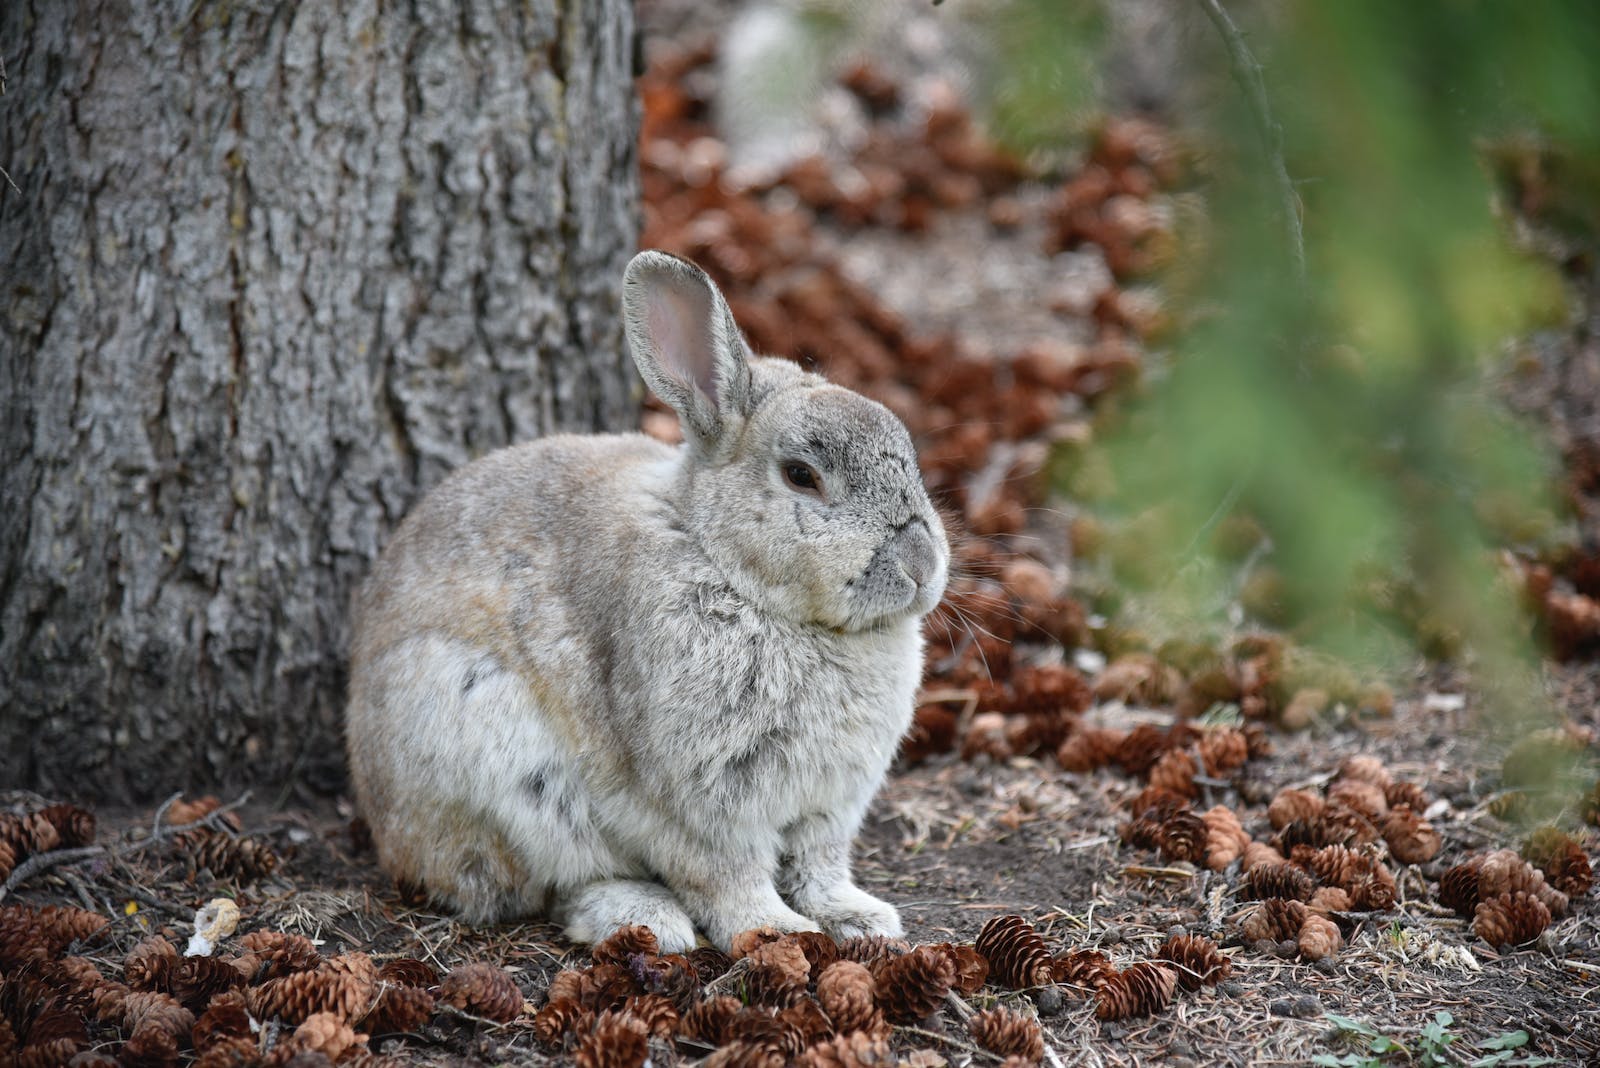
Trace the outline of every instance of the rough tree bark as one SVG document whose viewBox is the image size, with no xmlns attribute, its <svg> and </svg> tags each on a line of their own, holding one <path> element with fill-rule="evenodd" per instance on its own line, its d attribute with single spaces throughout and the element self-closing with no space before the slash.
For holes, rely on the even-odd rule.
<svg viewBox="0 0 1600 1068">
<path fill-rule="evenodd" d="M 637 235 L 632 11 L 626 0 L 12 0 L 0 6 L 0 40 L 9 79 L 0 102 L 0 160 L 22 191 L 0 184 L 0 782 L 91 798 L 145 798 L 181 788 L 249 780 L 336 787 L 343 778 L 339 736 L 347 597 L 410 502 L 448 471 L 493 447 L 556 430 L 621 426 L 637 409 L 616 315 L 619 277 Z"/>
</svg>

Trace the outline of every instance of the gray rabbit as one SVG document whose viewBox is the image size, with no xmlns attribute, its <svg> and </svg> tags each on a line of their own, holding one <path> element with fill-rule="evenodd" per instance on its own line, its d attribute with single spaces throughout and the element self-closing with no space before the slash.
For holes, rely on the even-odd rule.
<svg viewBox="0 0 1600 1068">
<path fill-rule="evenodd" d="M 667 952 L 693 946 L 697 926 L 717 945 L 756 925 L 848 935 L 901 933 L 896 909 L 856 887 L 850 876 L 850 843 L 909 723 L 922 668 L 921 618 L 940 602 L 949 552 L 904 426 L 883 406 L 781 360 L 751 357 L 720 291 L 696 265 L 646 250 L 626 269 L 622 305 L 631 352 L 647 384 L 680 415 L 686 442 L 676 449 L 641 435 L 556 436 L 494 452 L 457 472 L 428 494 L 401 525 L 356 601 L 347 730 L 353 782 L 385 868 L 477 922 L 548 913 L 577 941 L 596 941 L 623 924 L 649 924 Z"/>
</svg>

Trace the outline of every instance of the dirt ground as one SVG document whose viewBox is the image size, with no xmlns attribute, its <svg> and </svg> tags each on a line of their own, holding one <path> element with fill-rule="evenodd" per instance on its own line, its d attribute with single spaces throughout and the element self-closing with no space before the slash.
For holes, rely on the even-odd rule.
<svg viewBox="0 0 1600 1068">
<path fill-rule="evenodd" d="M 1080 158 L 1029 171 L 1002 160 L 974 132 L 937 29 L 909 29 L 871 65 L 845 62 L 827 84 L 816 154 L 759 178 L 741 177 L 713 123 L 716 35 L 729 6 L 643 2 L 645 242 L 695 257 L 717 278 L 756 345 L 804 360 L 886 402 L 913 427 L 931 484 L 957 524 L 963 560 L 954 613 L 932 629 L 930 691 L 911 749 L 871 809 L 856 850 L 860 883 L 900 907 L 911 943 L 971 942 L 990 918 L 1016 913 L 1034 923 L 1051 951 L 1095 947 L 1120 967 L 1154 959 L 1170 934 L 1207 935 L 1224 947 L 1232 974 L 1153 1013 L 1102 1021 L 1093 996 L 1054 984 L 1016 992 L 994 983 L 892 1033 L 894 1055 L 915 1066 L 1001 1062 L 974 1042 L 962 1017 L 994 1004 L 1013 1005 L 1042 1024 L 1048 1065 L 1359 1063 L 1375 1034 L 1403 1045 L 1372 1063 L 1600 1064 L 1600 913 L 1587 889 L 1526 944 L 1493 948 L 1439 898 L 1443 874 L 1472 855 L 1521 845 L 1530 826 L 1508 807 L 1512 791 L 1468 680 L 1444 668 L 1420 666 L 1377 700 L 1326 694 L 1297 732 L 1281 728 L 1286 706 L 1302 693 L 1247 680 L 1235 653 L 1214 650 L 1230 691 L 1197 704 L 1202 670 L 1173 671 L 1167 693 L 1112 694 L 1103 681 L 1129 650 L 1085 605 L 1073 507 L 1044 478 L 1053 450 L 1092 435 L 1097 407 L 1160 358 L 1160 301 L 1144 270 L 1172 238 L 1183 195 L 1162 188 L 1168 148 L 1148 120 L 1108 126 Z M 573 1063 L 575 1051 L 537 1038 L 532 1022 L 559 970 L 589 965 L 588 953 L 542 922 L 476 930 L 403 897 L 380 869 L 349 800 L 316 798 L 292 784 L 257 788 L 237 809 L 243 835 L 278 859 L 274 871 L 234 870 L 221 879 L 147 809 L 99 812 L 98 852 L 17 869 L 4 905 L 75 905 L 112 919 L 103 934 L 77 948 L 109 978 L 125 976 L 128 951 L 152 933 L 183 944 L 197 908 L 219 895 L 239 903 L 244 931 L 290 931 L 314 939 L 325 958 L 348 951 L 427 961 L 441 972 L 473 960 L 505 966 L 528 1005 L 501 1024 L 443 1007 L 408 1033 L 373 1037 L 367 1049 L 405 1064 Z M 1161 727 L 1223 707 L 1218 725 L 1259 724 L 1272 749 L 1222 773 L 1193 776 L 1192 810 L 1231 807 L 1253 840 L 1288 845 L 1266 811 L 1282 788 L 1326 791 L 1352 756 L 1374 756 L 1394 779 L 1420 788 L 1440 848 L 1419 864 L 1393 861 L 1394 906 L 1332 911 L 1343 948 L 1312 961 L 1289 942 L 1251 941 L 1239 929 L 1256 906 L 1238 861 L 1216 869 L 1123 840 L 1150 771 L 1065 771 L 1054 753 L 1062 738 L 1094 728 Z M 1580 642 L 1568 662 L 1546 664 L 1547 686 L 1566 720 L 1563 746 L 1592 764 L 1600 731 L 1600 662 Z M 1570 403 L 1571 385 L 1534 373 L 1516 399 L 1581 454 L 1587 408 Z M 1089 698 L 1030 706 L 1018 687 L 1030 671 L 1072 680 Z M 705 1043 L 654 1041 L 652 1064 L 696 1063 L 711 1052 Z M 1577 798 L 1552 817 L 1591 855 L 1597 840 Z M 1089 202 L 1076 177 L 1099 166 L 1121 192 Z M 59 799 L 0 792 L 0 811 L 30 812 Z M 114 1031 L 90 1029 L 93 1048 L 117 1055 Z M 0 1020 L 32 1013 L 0 992 Z M 672 421 L 651 410 L 645 429 L 670 437 Z M 1058 733 L 1042 745 L 1019 734 L 1040 724 Z"/>
</svg>

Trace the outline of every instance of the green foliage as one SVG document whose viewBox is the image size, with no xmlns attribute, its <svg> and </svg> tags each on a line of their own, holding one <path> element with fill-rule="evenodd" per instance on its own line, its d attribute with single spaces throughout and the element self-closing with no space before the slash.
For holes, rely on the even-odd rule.
<svg viewBox="0 0 1600 1068">
<path fill-rule="evenodd" d="M 1328 1068 L 1382 1068 L 1384 1064 L 1414 1063 L 1422 1068 L 1433 1068 L 1460 1063 L 1449 1051 L 1459 1038 L 1449 1030 L 1455 1022 L 1451 1013 L 1440 1010 L 1424 1025 L 1411 1047 L 1365 1022 L 1333 1013 L 1325 1013 L 1325 1018 L 1336 1027 L 1338 1036 L 1353 1040 L 1362 1048 L 1358 1051 L 1339 1054 L 1317 1054 L 1311 1063 Z M 1480 1050 L 1490 1051 L 1488 1055 L 1469 1062 L 1472 1068 L 1490 1068 L 1501 1065 L 1534 1067 L 1557 1063 L 1554 1059 L 1542 1057 L 1519 1057 L 1519 1051 L 1531 1041 L 1526 1031 L 1518 1030 L 1489 1039 L 1480 1044 Z"/>
<path fill-rule="evenodd" d="M 1151 593 L 1170 608 L 1225 605 L 1239 596 L 1240 569 L 1215 551 L 1214 530 L 1244 516 L 1268 539 L 1274 609 L 1299 636 L 1344 656 L 1383 660 L 1415 647 L 1444 656 L 1471 649 L 1502 708 L 1535 704 L 1525 621 L 1495 560 L 1496 547 L 1536 547 L 1559 531 L 1550 457 L 1531 430 L 1510 420 L 1484 384 L 1510 339 L 1563 320 L 1566 297 L 1558 267 L 1518 246 L 1497 192 L 1496 148 L 1527 137 L 1558 149 L 1570 187 L 1553 197 L 1576 219 L 1600 200 L 1600 64 L 1600 19 L 1589 5 L 1350 2 L 1287 4 L 1248 38 L 1266 65 L 1269 98 L 1281 124 L 1287 165 L 1304 203 L 1307 278 L 1295 273 L 1258 128 L 1241 92 L 1231 95 L 1204 134 L 1210 240 L 1170 277 L 1182 330 L 1168 375 L 1156 382 L 1113 445 L 1114 504 L 1137 519 L 1164 576 Z M 1215 41 L 1213 63 L 1226 64 L 1226 51 Z"/>
</svg>

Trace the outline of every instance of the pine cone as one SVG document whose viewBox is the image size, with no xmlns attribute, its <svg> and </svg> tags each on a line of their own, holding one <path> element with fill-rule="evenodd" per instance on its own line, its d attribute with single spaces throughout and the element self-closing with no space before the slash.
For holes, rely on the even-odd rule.
<svg viewBox="0 0 1600 1068">
<path fill-rule="evenodd" d="M 259 978 L 263 981 L 314 969 L 322 963 L 321 955 L 315 945 L 308 939 L 298 934 L 265 930 L 244 934 L 237 940 L 240 948 L 257 957 L 265 965 Z"/>
<path fill-rule="evenodd" d="M 1114 761 L 1126 737 L 1123 731 L 1081 725 L 1058 747 L 1056 755 L 1058 762 L 1064 770 L 1083 773 L 1093 771 L 1106 766 Z"/>
<path fill-rule="evenodd" d="M 807 959 L 809 966 L 808 982 L 814 983 L 824 969 L 841 958 L 838 944 L 828 935 L 818 932 L 798 932 L 788 936 L 788 940 L 798 944 Z"/>
<path fill-rule="evenodd" d="M 782 1068 L 790 1062 L 781 1048 L 771 1043 L 756 1043 L 741 1040 L 729 1044 L 713 1052 L 700 1063 L 702 1068 Z"/>
<path fill-rule="evenodd" d="M 1384 789 L 1385 799 L 1391 809 L 1404 805 L 1420 815 L 1429 807 L 1426 795 L 1422 789 L 1413 783 L 1393 781 Z"/>
<path fill-rule="evenodd" d="M 30 1043 L 18 1050 L 12 1063 L 17 1068 L 58 1068 L 67 1064 L 83 1048 L 84 1042 L 69 1038 L 65 1038 L 36 1043 Z"/>
<path fill-rule="evenodd" d="M 871 1029 L 881 1017 L 876 1006 L 874 981 L 868 968 L 852 961 L 842 960 L 825 969 L 817 981 L 817 998 L 839 1033 Z"/>
<path fill-rule="evenodd" d="M 691 949 L 685 956 L 694 967 L 702 984 L 709 983 L 725 974 L 733 965 L 733 957 L 712 945 Z"/>
<path fill-rule="evenodd" d="M 1273 865 L 1261 865 L 1251 869 L 1242 880 L 1241 888 L 1246 899 L 1282 898 L 1303 901 L 1309 900 L 1316 888 L 1315 880 L 1304 870 L 1294 864 L 1284 863 Z"/>
<path fill-rule="evenodd" d="M 136 990 L 157 990 L 170 993 L 173 974 L 181 959 L 175 946 L 166 939 L 159 936 L 151 936 L 140 941 L 130 950 L 124 959 L 124 979 L 130 987 Z"/>
<path fill-rule="evenodd" d="M 1376 826 L 1366 815 L 1338 801 L 1330 800 L 1313 826 L 1314 838 L 1312 844 L 1356 846 L 1377 842 L 1379 836 Z"/>
<path fill-rule="evenodd" d="M 193 833 L 184 844 L 183 855 L 188 875 L 192 879 L 207 870 L 214 879 L 250 883 L 271 874 L 278 865 L 278 858 L 265 843 L 247 836 L 235 837 L 222 833 L 208 830 Z"/>
<path fill-rule="evenodd" d="M 105 917 L 75 907 L 46 905 L 38 908 L 22 905 L 0 906 L 0 968 L 8 968 L 30 959 L 44 959 L 57 956 L 72 943 L 87 940 L 103 931 L 109 923 Z"/>
<path fill-rule="evenodd" d="M 909 1024 L 920 1022 L 937 1011 L 950 991 L 955 975 L 955 963 L 940 951 L 927 947 L 919 947 L 904 956 L 888 961 L 876 975 L 875 998 L 890 1022 Z"/>
<path fill-rule="evenodd" d="M 53 851 L 61 846 L 60 834 L 54 824 L 43 813 L 35 812 L 22 817 L 22 830 L 27 851 L 30 855 Z"/>
<path fill-rule="evenodd" d="M 1375 821 L 1381 819 L 1389 810 L 1383 787 L 1373 783 L 1352 779 L 1345 779 L 1333 783 L 1327 790 L 1326 797 L 1329 802 L 1337 802 Z"/>
<path fill-rule="evenodd" d="M 10 876 L 21 858 L 16 847 L 8 840 L 0 839 L 0 884 L 4 883 Z"/>
<path fill-rule="evenodd" d="M 675 1005 L 680 1015 L 701 999 L 702 984 L 698 973 L 689 958 L 681 955 L 670 955 L 647 961 L 636 958 L 630 969 L 644 993 L 664 995 Z"/>
<path fill-rule="evenodd" d="M 32 838 L 24 822 L 24 818 L 14 814 L 0 812 L 0 844 L 4 844 L 16 862 L 23 859 L 31 852 Z"/>
<path fill-rule="evenodd" d="M 618 928 L 591 948 L 591 958 L 596 963 L 611 963 L 627 967 L 630 957 L 637 954 L 655 956 L 659 954 L 659 942 L 650 927 L 639 925 L 631 925 Z"/>
<path fill-rule="evenodd" d="M 1097 990 L 1107 977 L 1115 974 L 1116 970 L 1104 953 L 1096 950 L 1072 949 L 1055 956 L 1051 961 L 1051 978 L 1055 983 L 1088 991 Z"/>
<path fill-rule="evenodd" d="M 803 945 L 791 937 L 786 937 L 776 941 L 763 944 L 750 951 L 747 955 L 754 968 L 771 968 L 783 985 L 796 985 L 804 988 L 810 977 L 810 961 L 805 952 Z"/>
<path fill-rule="evenodd" d="M 1150 724 L 1140 724 L 1126 735 L 1117 749 L 1115 760 L 1125 773 L 1134 777 L 1143 777 L 1170 747 L 1166 732 Z"/>
<path fill-rule="evenodd" d="M 737 998 L 723 995 L 707 999 L 692 1007 L 681 1019 L 680 1032 L 683 1036 L 713 1046 L 721 1046 L 728 1040 L 731 1024 L 743 1007 Z"/>
<path fill-rule="evenodd" d="M 729 1023 L 727 1033 L 730 1044 L 742 1046 L 763 1058 L 772 1052 L 785 1057 L 793 1051 L 797 1037 L 788 1026 L 779 1020 L 775 1012 L 768 1007 L 748 1006 L 739 1011 Z"/>
<path fill-rule="evenodd" d="M 169 1034 L 181 1044 L 188 1042 L 195 1022 L 195 1016 L 170 996 L 155 992 L 130 992 L 121 1001 L 120 1025 L 129 1032 L 154 1029 Z"/>
<path fill-rule="evenodd" d="M 549 999 L 572 998 L 596 1014 L 619 1009 L 629 997 L 644 992 L 630 970 L 614 964 L 599 964 L 583 970 L 565 970 L 557 974 L 550 983 L 547 993 Z"/>
<path fill-rule="evenodd" d="M 384 963 L 378 970 L 377 975 L 378 980 L 401 986 L 426 988 L 437 986 L 440 977 L 432 966 L 420 960 L 409 958 L 398 958 Z"/>
<path fill-rule="evenodd" d="M 624 1005 L 623 1012 L 644 1023 L 649 1036 L 668 1040 L 677 1033 L 680 1022 L 680 1014 L 670 999 L 658 994 L 647 994 L 633 997 Z"/>
<path fill-rule="evenodd" d="M 313 1015 L 325 1012 L 353 1021 L 365 1016 L 372 1004 L 376 973 L 367 957 L 365 967 L 360 966 L 365 954 L 348 954 L 328 960 L 314 971 L 296 972 L 248 989 L 246 996 L 250 1011 L 257 1017 L 278 1016 L 286 1022 L 297 1025 Z"/>
<path fill-rule="evenodd" d="M 1218 805 L 1203 813 L 1201 817 L 1206 827 L 1205 855 L 1207 867 L 1214 871 L 1221 871 L 1235 860 L 1243 856 L 1250 843 L 1250 838 L 1241 825 L 1236 814 L 1228 806 Z"/>
<path fill-rule="evenodd" d="M 1486 942 L 1497 947 L 1514 946 L 1534 941 L 1551 923 L 1551 913 L 1543 901 L 1533 894 L 1523 891 L 1517 891 L 1486 898 L 1477 905 L 1473 921 L 1474 932 Z"/>
<path fill-rule="evenodd" d="M 128 1068 L 169 1068 L 177 1064 L 179 1043 L 171 1034 L 157 1027 L 134 1031 L 123 1045 L 119 1057 L 119 1062 Z"/>
<path fill-rule="evenodd" d="M 1140 963 L 1109 976 L 1100 987 L 1096 999 L 1095 1016 L 1101 1020 L 1118 1020 L 1155 1013 L 1165 1008 L 1171 1001 L 1177 982 L 1177 973 L 1169 966 L 1151 963 Z"/>
<path fill-rule="evenodd" d="M 1242 866 L 1243 870 L 1248 873 L 1259 866 L 1281 864 L 1285 862 L 1284 856 L 1271 846 L 1265 843 L 1252 841 L 1245 847 Z"/>
<path fill-rule="evenodd" d="M 1440 904 L 1455 911 L 1459 915 L 1465 917 L 1472 916 L 1480 899 L 1479 876 L 1483 857 L 1477 856 L 1452 866 L 1441 877 L 1437 898 Z"/>
<path fill-rule="evenodd" d="M 1281 830 L 1295 822 L 1313 823 L 1320 816 L 1325 806 L 1324 800 L 1319 796 L 1304 790 L 1285 788 L 1276 795 L 1268 807 L 1268 816 L 1274 830 Z"/>
<path fill-rule="evenodd" d="M 811 1047 L 795 1062 L 802 1068 L 886 1068 L 897 1063 L 897 1059 L 884 1039 L 864 1031 L 855 1031 L 847 1034 L 841 1034 L 831 1040 Z"/>
<path fill-rule="evenodd" d="M 1431 824 L 1420 817 L 1415 810 L 1406 805 L 1399 805 L 1391 808 L 1380 824 L 1380 828 L 1394 858 L 1402 864 L 1425 863 L 1437 855 L 1442 847 L 1442 838 Z"/>
<path fill-rule="evenodd" d="M 203 1011 L 216 994 L 244 985 L 244 977 L 226 961 L 202 956 L 182 957 L 170 974 L 170 992 L 191 1011 Z"/>
<path fill-rule="evenodd" d="M 968 1024 L 970 1034 L 978 1045 L 1001 1057 L 1020 1056 L 1034 1063 L 1042 1061 L 1044 1054 L 1042 1032 L 1038 1022 L 1008 1008 L 999 1007 L 977 1014 Z"/>
<path fill-rule="evenodd" d="M 221 801 L 215 796 L 207 795 L 195 799 L 179 798 L 168 807 L 165 816 L 166 825 L 172 827 L 182 827 L 198 822 L 222 807 Z M 231 813 L 223 818 L 234 830 L 240 829 L 237 818 Z"/>
<path fill-rule="evenodd" d="M 1171 861 L 1201 864 L 1205 862 L 1205 847 L 1209 832 L 1202 817 L 1193 811 L 1186 810 L 1172 816 L 1163 823 L 1159 829 L 1158 848 L 1163 858 Z"/>
<path fill-rule="evenodd" d="M 1187 798 L 1192 798 L 1198 795 L 1198 788 L 1193 779 L 1199 770 L 1194 759 L 1185 750 L 1169 749 L 1151 767 L 1149 773 L 1149 786 L 1167 790 Z"/>
<path fill-rule="evenodd" d="M 195 1022 L 192 1029 L 192 1043 L 197 1052 L 203 1053 L 219 1043 L 232 1040 L 251 1037 L 250 1017 L 241 995 L 236 994 L 226 997 L 218 997 Z"/>
<path fill-rule="evenodd" d="M 986 922 L 977 938 L 975 948 L 989 963 L 991 981 L 1012 989 L 1020 989 L 1048 984 L 1051 980 L 1051 956 L 1042 939 L 1028 922 L 1020 916 L 1008 915 L 993 918 Z"/>
<path fill-rule="evenodd" d="M 769 925 L 736 933 L 731 940 L 730 947 L 731 955 L 734 960 L 742 959 L 759 946 L 770 942 L 774 942 L 784 937 L 783 933 Z"/>
<path fill-rule="evenodd" d="M 565 1039 L 569 1036 L 587 1032 L 592 1026 L 596 1015 L 572 998 L 559 998 L 548 1002 L 535 1015 L 532 1027 L 535 1037 L 542 1043 L 557 1050 L 564 1048 Z"/>
<path fill-rule="evenodd" d="M 202 1051 L 194 1064 L 193 1068 L 258 1068 L 262 1063 L 256 1038 L 251 1037 L 222 1038 Z"/>
<path fill-rule="evenodd" d="M 436 1006 L 436 999 L 428 989 L 415 986 L 406 986 L 386 981 L 379 981 L 377 996 L 372 1008 L 360 1022 L 361 1029 L 375 1035 L 408 1033 L 416 1030 L 432 1016 Z"/>
<path fill-rule="evenodd" d="M 872 967 L 886 961 L 891 958 L 901 956 L 909 952 L 911 948 L 910 943 L 902 939 L 879 935 L 854 936 L 837 944 L 841 959 L 852 961 Z"/>
<path fill-rule="evenodd" d="M 955 973 L 952 988 L 965 995 L 975 994 L 981 989 L 988 976 L 989 962 L 971 946 L 948 943 L 938 943 L 928 947 L 944 954 L 952 963 Z"/>
<path fill-rule="evenodd" d="M 68 804 L 55 804 L 42 809 L 37 815 L 51 824 L 56 831 L 60 848 L 77 848 L 93 844 L 97 820 L 92 812 L 79 806 Z"/>
<path fill-rule="evenodd" d="M 1202 936 L 1182 935 L 1167 939 L 1156 954 L 1159 960 L 1170 963 L 1176 972 L 1179 985 L 1185 990 L 1194 991 L 1205 985 L 1216 985 L 1231 975 L 1231 959 L 1222 953 L 1215 942 Z"/>
<path fill-rule="evenodd" d="M 1242 921 L 1241 934 L 1249 943 L 1266 940 L 1277 943 L 1297 939 L 1308 913 L 1305 905 L 1298 901 L 1273 898 L 1265 900 Z"/>
<path fill-rule="evenodd" d="M 1546 883 L 1543 873 L 1529 864 L 1512 850 L 1495 850 L 1484 856 L 1479 872 L 1479 898 L 1486 899 L 1508 893 L 1525 892 L 1540 899 L 1552 916 L 1565 915 L 1569 903 L 1566 896 Z"/>
<path fill-rule="evenodd" d="M 1521 851 L 1524 858 L 1541 871 L 1550 885 L 1569 898 L 1580 898 L 1587 894 L 1593 882 L 1589 858 L 1576 839 L 1554 827 L 1545 827 L 1534 831 L 1524 843 Z"/>
<path fill-rule="evenodd" d="M 1341 764 L 1338 774 L 1338 781 L 1356 780 L 1374 784 L 1381 788 L 1387 787 L 1393 780 L 1387 768 L 1378 757 L 1362 754 L 1346 758 Z"/>
<path fill-rule="evenodd" d="M 600 1015 L 589 1032 L 581 1037 L 575 1055 L 575 1062 L 578 1068 L 640 1068 L 645 1062 L 649 1053 L 647 1028 L 644 1022 L 624 1013 L 607 1012 Z"/>
<path fill-rule="evenodd" d="M 1308 909 L 1316 913 L 1345 912 L 1352 910 L 1353 903 L 1347 891 L 1338 887 L 1319 887 L 1312 895 L 1308 903 Z"/>
<path fill-rule="evenodd" d="M 806 996 L 806 984 L 804 976 L 797 978 L 792 970 L 775 963 L 757 963 L 750 966 L 743 976 L 743 990 L 746 1000 L 751 1004 L 780 1008 L 793 1004 Z"/>
<path fill-rule="evenodd" d="M 39 1010 L 28 1029 L 24 1048 L 49 1044 L 64 1040 L 70 1041 L 75 1047 L 74 1052 L 88 1044 L 88 1033 L 84 1014 L 65 1005 L 60 999 L 50 998 Z"/>
<path fill-rule="evenodd" d="M 1243 766 L 1249 758 L 1249 743 L 1243 731 L 1230 727 L 1222 727 L 1209 730 L 1202 734 L 1198 744 L 1198 751 L 1208 777 L 1221 778 Z"/>
<path fill-rule="evenodd" d="M 806 1048 L 829 1040 L 835 1036 L 836 1031 L 831 1020 L 817 1002 L 808 998 L 780 1011 L 777 1019 L 789 1030 L 795 1041 L 792 1052 L 797 1055 Z"/>
<path fill-rule="evenodd" d="M 1188 808 L 1191 802 L 1188 798 L 1161 787 L 1147 785 L 1127 803 L 1127 809 L 1134 817 L 1149 816 L 1159 821 Z"/>
<path fill-rule="evenodd" d="M 1315 961 L 1333 956 L 1343 944 L 1338 926 L 1323 916 L 1313 913 L 1308 914 L 1298 936 L 1297 943 L 1300 954 L 1305 960 Z"/>
<path fill-rule="evenodd" d="M 108 1053 L 98 1050 L 84 1050 L 74 1055 L 71 1060 L 67 1062 L 69 1068 L 121 1068 L 119 1061 Z"/>
<path fill-rule="evenodd" d="M 523 1007 L 523 997 L 513 978 L 505 969 L 486 963 L 472 963 L 454 967 L 441 981 L 438 994 L 441 1001 L 463 1011 L 497 1022 L 505 1023 L 517 1018 Z"/>
<path fill-rule="evenodd" d="M 320 1052 L 331 1062 L 337 1062 L 357 1047 L 365 1044 L 367 1036 L 359 1035 L 341 1018 L 333 1014 L 321 1013 L 309 1017 L 297 1027 L 290 1041 L 297 1050 Z"/>
</svg>

